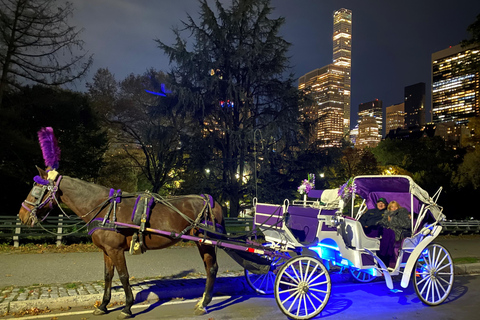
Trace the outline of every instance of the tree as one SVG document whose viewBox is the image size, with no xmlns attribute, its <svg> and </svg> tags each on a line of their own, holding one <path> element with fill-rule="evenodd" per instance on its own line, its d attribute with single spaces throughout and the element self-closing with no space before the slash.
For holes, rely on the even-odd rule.
<svg viewBox="0 0 480 320">
<path fill-rule="evenodd" d="M 13 203 L 13 208 L 15 215 L 18 211 L 18 205 L 24 198 L 32 184 L 32 178 L 38 173 L 34 166 L 44 167 L 44 162 L 36 133 L 42 127 L 53 126 L 61 150 L 60 173 L 91 181 L 96 180 L 103 165 L 103 157 L 106 147 L 106 137 L 90 107 L 86 95 L 56 88 L 50 88 L 38 86 L 26 87 L 15 93 L 8 93 L 4 100 L 5 104 L 0 119 L 0 151 L 0 178 L 13 192 L 3 194 L 2 202 L 8 204 Z M 12 213 L 6 210 L 7 215 Z"/>
<path fill-rule="evenodd" d="M 5 91 L 10 88 L 20 88 L 22 84 L 33 83 L 56 86 L 68 83 L 83 76 L 92 63 L 92 56 L 83 51 L 83 41 L 78 38 L 82 31 L 68 25 L 68 18 L 73 14 L 73 6 L 68 2 L 64 5 L 58 5 L 55 0 L 0 0 L 1 7 L 0 14 L 0 65 L 1 69 L 0 84 L 0 108 L 2 104 L 2 99 Z"/>
<path fill-rule="evenodd" d="M 340 158 L 336 161 L 334 165 L 325 168 L 326 176 L 330 188 L 336 188 L 346 182 L 350 177 L 354 177 L 360 175 L 371 175 L 378 174 L 379 172 L 377 161 L 370 148 L 360 149 L 351 147 L 347 147 L 342 150 Z"/>
<path fill-rule="evenodd" d="M 202 128 L 204 135 L 212 137 L 212 165 L 218 170 L 211 173 L 219 178 L 217 186 L 225 199 L 229 201 L 231 214 L 236 215 L 239 211 L 239 205 L 245 194 L 252 190 L 247 180 L 253 176 L 254 164 L 253 149 L 254 143 L 254 132 L 260 129 L 265 139 L 267 150 L 272 150 L 281 155 L 295 147 L 301 149 L 298 143 L 298 91 L 292 77 L 284 79 L 284 74 L 289 68 L 286 54 L 290 44 L 278 35 L 279 29 L 284 22 L 284 18 L 270 19 L 272 10 L 268 0 L 235 0 L 229 9 L 224 8 L 219 1 L 215 1 L 215 10 L 210 8 L 206 0 L 200 0 L 200 15 L 198 23 L 189 14 L 187 22 L 183 22 L 184 29 L 193 35 L 194 43 L 190 46 L 182 39 L 180 30 L 175 29 L 176 43 L 170 46 L 157 39 L 158 46 L 167 54 L 174 65 L 170 73 L 175 82 L 174 90 L 178 90 L 180 102 L 185 109 L 193 113 L 195 119 Z"/>
<path fill-rule="evenodd" d="M 131 74 L 117 84 L 113 75 L 106 69 L 99 69 L 95 75 L 93 83 L 87 85 L 89 89 L 89 95 L 97 111 L 110 131 L 111 154 L 115 151 L 118 155 L 123 154 L 127 155 L 133 163 L 122 161 L 124 170 L 131 172 L 132 168 L 142 173 L 150 185 L 149 189 L 154 192 L 158 192 L 164 187 L 172 189 L 171 184 L 179 179 L 178 176 L 183 169 L 185 144 L 181 141 L 190 133 L 189 119 L 183 114 L 178 113 L 178 100 L 175 95 L 161 96 L 151 94 L 151 92 L 161 93 L 164 88 L 168 78 L 164 73 L 151 70 L 142 75 L 135 75 Z M 121 164 L 109 162 L 113 167 Z M 117 180 L 121 179 L 120 175 Z"/>
</svg>

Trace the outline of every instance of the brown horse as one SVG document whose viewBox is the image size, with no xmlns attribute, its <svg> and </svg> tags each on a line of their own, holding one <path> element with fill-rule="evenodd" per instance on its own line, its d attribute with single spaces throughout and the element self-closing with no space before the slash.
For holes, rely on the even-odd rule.
<svg viewBox="0 0 480 320">
<path fill-rule="evenodd" d="M 35 179 L 36 183 L 24 202 L 19 212 L 19 216 L 24 224 L 31 225 L 49 213 L 49 209 L 61 202 L 65 204 L 87 223 L 96 218 L 103 218 L 107 215 L 110 221 L 114 220 L 111 211 L 108 215 L 110 205 L 108 199 L 112 199 L 110 190 L 102 186 L 65 176 L 58 176 L 53 178 L 43 170 L 39 169 L 41 179 Z M 94 312 L 95 316 L 107 313 L 107 306 L 111 298 L 112 279 L 116 268 L 126 296 L 126 303 L 118 319 L 124 319 L 132 317 L 131 308 L 134 302 L 134 298 L 129 281 L 129 276 L 124 253 L 130 249 L 131 240 L 137 230 L 130 228 L 118 228 L 114 230 L 103 228 L 93 230 L 92 239 L 94 244 L 104 252 L 105 288 L 102 303 Z M 161 201 L 153 206 L 149 219 L 149 227 L 155 229 L 178 233 L 183 232 L 193 236 L 201 235 L 202 230 L 197 227 L 189 228 L 193 220 L 199 220 L 199 215 L 205 215 L 210 217 L 214 220 L 213 225 L 218 224 L 223 225 L 222 209 L 218 203 L 210 203 L 200 196 L 182 196 L 170 198 L 165 202 Z M 212 292 L 218 268 L 214 247 L 197 243 L 197 247 L 204 262 L 207 277 L 205 290 L 202 298 L 195 307 L 195 314 L 206 314 L 206 307 L 212 299 Z M 180 241 L 181 239 L 144 231 L 143 247 L 149 250 L 166 248 Z M 115 215 L 117 222 L 132 224 L 132 214 L 136 201 L 136 197 L 125 194 L 121 198 L 121 202 L 116 205 Z"/>
</svg>

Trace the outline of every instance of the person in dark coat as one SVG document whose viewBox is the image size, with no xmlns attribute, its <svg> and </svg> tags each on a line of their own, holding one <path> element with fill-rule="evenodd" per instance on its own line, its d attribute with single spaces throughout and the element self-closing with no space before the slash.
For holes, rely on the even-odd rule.
<svg viewBox="0 0 480 320">
<path fill-rule="evenodd" d="M 367 210 L 360 218 L 359 221 L 362 225 L 366 235 L 370 237 L 375 237 L 379 236 L 379 230 L 381 227 L 376 223 L 381 221 L 387 208 L 388 203 L 385 198 L 379 198 L 376 204 L 376 208 Z"/>
<path fill-rule="evenodd" d="M 410 215 L 407 209 L 402 207 L 395 201 L 391 201 L 388 206 L 387 210 L 381 220 L 376 223 L 380 228 L 380 233 L 382 237 L 380 243 L 380 247 L 378 255 L 387 267 L 394 267 L 396 262 L 395 243 L 404 239 L 405 237 L 410 236 L 410 230 L 411 226 L 410 221 Z"/>
</svg>

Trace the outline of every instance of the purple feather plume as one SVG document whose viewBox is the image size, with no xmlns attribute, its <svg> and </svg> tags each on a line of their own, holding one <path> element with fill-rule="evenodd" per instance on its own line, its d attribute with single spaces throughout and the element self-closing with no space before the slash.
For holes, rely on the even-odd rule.
<svg viewBox="0 0 480 320">
<path fill-rule="evenodd" d="M 38 135 L 39 141 L 45 162 L 45 165 L 54 169 L 58 169 L 59 165 L 60 155 L 60 148 L 58 147 L 58 143 L 56 138 L 54 135 L 53 128 L 49 127 L 45 127 L 38 131 Z"/>
</svg>

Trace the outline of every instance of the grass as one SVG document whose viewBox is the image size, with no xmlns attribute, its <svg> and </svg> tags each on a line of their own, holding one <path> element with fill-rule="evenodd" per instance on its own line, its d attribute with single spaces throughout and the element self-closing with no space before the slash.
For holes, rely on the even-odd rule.
<svg viewBox="0 0 480 320">
<path fill-rule="evenodd" d="M 480 262 L 480 259 L 475 257 L 461 257 L 459 258 L 454 258 L 453 261 L 456 264 L 461 264 L 476 263 Z"/>
</svg>

